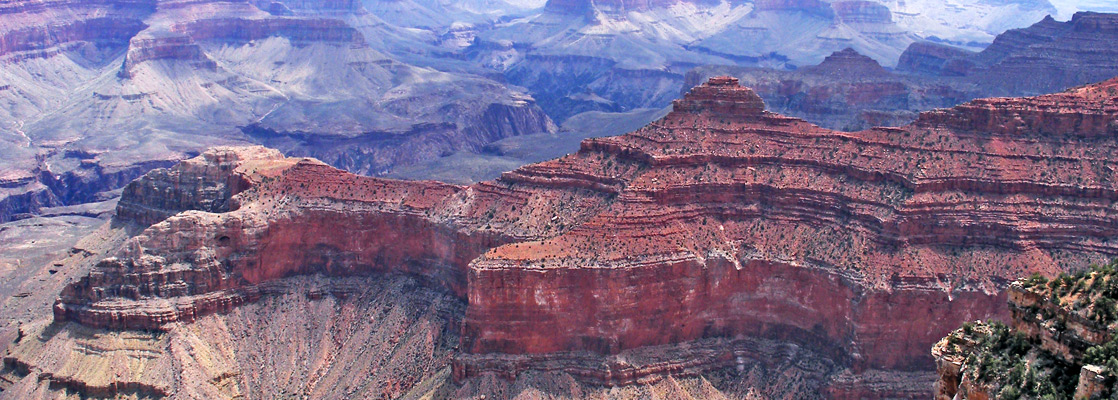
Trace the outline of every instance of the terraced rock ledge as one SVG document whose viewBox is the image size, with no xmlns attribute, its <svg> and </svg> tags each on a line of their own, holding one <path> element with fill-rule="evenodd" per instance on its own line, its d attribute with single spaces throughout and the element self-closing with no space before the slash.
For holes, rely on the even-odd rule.
<svg viewBox="0 0 1118 400">
<path fill-rule="evenodd" d="M 260 148 L 220 148 L 166 171 L 152 173 L 126 188 L 118 210 L 121 221 L 151 226 L 62 292 L 54 308 L 55 322 L 116 331 L 156 330 L 173 334 L 276 297 L 264 289 L 298 276 L 329 279 L 404 275 L 467 304 L 461 314 L 436 314 L 460 322 L 458 346 L 418 377 L 431 380 L 442 365 L 459 388 L 481 388 L 493 382 L 560 373 L 581 385 L 633 387 L 766 365 L 771 374 L 750 375 L 755 389 L 773 396 L 812 392 L 831 398 L 928 397 L 937 367 L 926 349 L 965 321 L 1008 317 L 1006 285 L 1033 272 L 1051 275 L 1118 256 L 1118 121 L 1118 79 L 1039 97 L 983 100 L 923 114 L 913 125 L 848 133 L 825 129 L 766 111 L 760 97 L 731 78 L 721 76 L 693 89 L 663 118 L 627 135 L 585 140 L 577 153 L 512 171 L 495 180 L 468 186 L 359 177 L 311 159 L 285 158 Z M 772 363 L 781 351 L 805 352 L 815 364 Z M 243 388 L 259 377 L 244 376 L 238 385 Z"/>
</svg>

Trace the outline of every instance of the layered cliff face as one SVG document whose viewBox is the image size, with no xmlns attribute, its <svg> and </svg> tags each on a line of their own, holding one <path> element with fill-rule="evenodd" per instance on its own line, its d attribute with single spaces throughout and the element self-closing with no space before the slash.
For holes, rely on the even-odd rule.
<svg viewBox="0 0 1118 400">
<path fill-rule="evenodd" d="M 1086 12 L 1074 14 L 1070 21 L 1060 22 L 1048 17 L 1026 28 L 1010 30 L 997 36 L 989 47 L 976 54 L 943 49 L 941 45 L 915 44 L 902 54 L 898 70 L 942 76 L 966 76 L 979 85 L 986 87 L 989 94 L 1006 95 L 1034 94 L 1062 90 L 1068 87 L 1100 81 L 1118 75 L 1118 66 L 1114 63 L 1116 49 L 1110 44 L 1118 39 L 1118 15 Z"/>
<path fill-rule="evenodd" d="M 462 394 L 503 393 L 493 379 L 514 379 L 513 387 L 569 380 L 595 385 L 646 385 L 668 378 L 718 382 L 717 390 L 769 387 L 772 396 L 805 390 L 831 397 L 919 397 L 931 390 L 933 363 L 925 350 L 960 322 L 1005 315 L 1004 283 L 1033 271 L 1051 274 L 1117 254 L 1118 185 L 1111 179 L 1115 136 L 1103 134 L 1098 121 L 1118 119 L 1118 80 L 1037 98 L 989 100 L 923 116 L 918 124 L 848 133 L 828 130 L 765 111 L 759 95 L 724 76 L 692 89 L 665 118 L 627 135 L 585 141 L 579 153 L 512 171 L 496 180 L 465 186 L 359 177 L 308 159 L 281 159 L 261 150 L 216 150 L 170 172 L 153 173 L 137 185 L 174 193 L 172 181 L 200 175 L 200 191 L 230 197 L 225 209 L 188 197 L 178 202 L 149 201 L 132 189 L 120 206 L 161 210 L 193 208 L 151 226 L 62 292 L 54 308 L 56 325 L 71 321 L 93 328 L 160 330 L 170 335 L 270 298 L 295 275 L 315 279 L 404 274 L 465 301 L 461 334 L 448 376 Z M 814 366 L 771 365 L 763 361 L 789 349 L 801 349 Z M 27 355 L 13 356 L 10 365 L 33 365 L 49 373 L 52 363 L 27 361 Z M 261 377 L 241 377 L 236 387 L 259 385 Z M 800 387 L 778 377 L 784 374 L 806 377 Z M 987 121 L 1014 121 L 1003 129 Z M 206 182 L 232 182 L 236 190 Z"/>
<path fill-rule="evenodd" d="M 555 127 L 530 96 L 490 79 L 471 74 L 442 72 L 399 62 L 379 52 L 381 31 L 390 30 L 354 2 L 272 2 L 173 1 L 15 2 L 3 5 L 4 24 L 0 24 L 1 100 L 10 105 L 0 111 L 0 149 L 6 157 L 0 164 L 0 176 L 9 177 L 0 206 L 0 221 L 51 206 L 99 200 L 150 169 L 169 166 L 215 145 L 262 143 L 291 154 L 314 155 L 332 164 L 358 173 L 385 174 L 397 166 L 424 161 L 460 150 L 476 150 L 494 140 L 515 135 L 552 132 Z"/>
<path fill-rule="evenodd" d="M 87 43 L 94 43 L 99 46 L 121 47 L 134 35 L 145 27 L 141 19 L 154 10 L 154 1 L 93 1 L 89 2 L 60 0 L 38 2 L 10 1 L 0 7 L 0 15 L 4 16 L 5 22 L 0 29 L 0 56 L 21 53 L 21 57 L 41 57 L 62 51 L 56 47 L 72 47 Z"/>
<path fill-rule="evenodd" d="M 931 349 L 938 365 L 936 399 L 1033 398 L 1047 397 L 1085 399 L 1108 398 L 1118 391 L 1118 344 L 1114 335 L 1118 312 L 1115 308 L 1115 299 L 1118 294 L 1118 261 L 1094 266 L 1071 275 L 1063 274 L 1050 280 L 1038 274 L 1016 282 L 1008 288 L 1011 317 L 1009 326 L 999 322 L 966 324 L 943 339 Z"/>
<path fill-rule="evenodd" d="M 25 399 L 113 397 L 150 398 L 177 397 L 219 399 L 248 398 L 257 399 L 274 398 L 277 393 L 327 399 L 366 398 L 400 398 L 419 388 L 430 388 L 428 381 L 445 380 L 460 330 L 457 322 L 466 304 L 458 297 L 409 277 L 398 276 L 329 278 L 303 276 L 284 280 L 262 288 L 259 300 L 222 314 L 212 314 L 168 332 L 108 331 L 70 324 L 25 323 L 11 332 L 5 331 L 3 351 L 4 363 L 0 368 L 0 397 Z"/>
<path fill-rule="evenodd" d="M 920 369 L 932 362 L 922 351 L 948 329 L 933 322 L 1001 314 L 998 288 L 1010 278 L 1029 270 L 1054 270 L 1072 260 L 1097 260 L 1118 250 L 1103 239 L 1113 237 L 1113 184 L 1104 162 L 1092 167 L 1078 165 L 1088 159 L 1109 158 L 1110 136 L 1094 136 L 1088 145 L 1080 141 L 1036 142 L 1047 133 L 1025 130 L 958 130 L 952 125 L 917 124 L 901 129 L 876 129 L 847 135 L 823 130 L 797 120 L 763 113 L 755 94 L 727 80 L 714 80 L 693 90 L 668 117 L 630 135 L 584 142 L 582 158 L 602 154 L 604 172 L 624 161 L 649 166 L 629 182 L 608 209 L 558 237 L 495 248 L 471 264 L 470 299 L 463 343 L 472 354 L 541 354 L 543 360 L 574 349 L 610 354 L 631 348 L 719 336 L 763 336 L 799 340 L 832 349 L 858 368 Z M 999 110 L 1010 117 L 1034 112 L 1045 117 L 1028 123 L 1059 123 L 1065 103 L 1093 102 L 1077 122 L 1088 127 L 1097 115 L 1113 120 L 1115 102 L 1101 99 L 1118 81 L 1057 95 L 1015 101 Z M 464 374 L 503 369 L 487 357 L 463 357 Z M 635 378 L 609 366 L 587 367 L 587 374 L 615 383 Z M 1078 216 L 1082 206 L 1109 216 L 1089 223 Z M 1061 162 L 1044 154 L 1081 154 Z M 661 302 L 640 301 L 651 293 Z"/>
<path fill-rule="evenodd" d="M 834 53 L 819 64 L 790 71 L 770 69 L 721 66 L 703 66 L 690 71 L 685 78 L 684 87 L 694 87 L 712 76 L 729 75 L 737 77 L 745 85 L 754 89 L 772 110 L 808 120 L 827 128 L 854 131 L 874 126 L 899 126 L 912 122 L 920 111 L 951 106 L 979 97 L 981 93 L 974 85 L 945 78 L 906 75 L 888 71 L 872 59 L 849 48 Z"/>
<path fill-rule="evenodd" d="M 116 219 L 146 227 L 184 211 L 195 210 L 217 213 L 229 212 L 235 205 L 231 203 L 233 196 L 252 186 L 254 170 L 247 169 L 263 164 L 274 162 L 282 164 L 283 156 L 281 152 L 261 147 L 251 148 L 218 148 L 211 150 L 196 158 L 186 160 L 168 169 L 156 169 L 125 187 L 117 207 Z"/>
<path fill-rule="evenodd" d="M 694 87 L 712 75 L 733 75 L 757 91 L 775 111 L 805 119 L 829 128 L 853 131 L 875 126 L 899 126 L 913 121 L 919 112 L 937 108 L 943 108 L 978 98 L 997 96 L 1026 96 L 1057 91 L 1110 78 L 1118 74 L 1109 55 L 1113 33 L 1104 28 L 1116 15 L 1108 14 L 1080 13 L 1067 22 L 1057 22 L 1050 17 L 1028 28 L 1010 31 L 998 36 L 990 47 L 979 53 L 938 43 L 915 42 L 900 55 L 896 71 L 886 71 L 876 62 L 852 49 L 835 52 L 818 65 L 787 71 L 774 69 L 719 66 L 703 66 L 689 72 L 684 81 L 684 88 Z"/>
<path fill-rule="evenodd" d="M 677 94 L 671 87 L 678 87 L 685 72 L 698 65 L 766 66 L 785 70 L 817 64 L 834 51 L 851 48 L 887 66 L 893 66 L 906 47 L 922 39 L 943 40 L 977 50 L 1005 29 L 1023 26 L 1046 14 L 1008 12 L 1017 5 L 982 0 L 968 1 L 962 8 L 979 7 L 965 26 L 936 17 L 943 7 L 924 4 L 912 6 L 904 2 L 856 1 L 756 1 L 752 2 L 670 1 L 591 1 L 566 0 L 549 2 L 541 13 L 487 28 L 477 27 L 474 43 L 461 51 L 477 63 L 502 72 L 512 82 L 530 89 L 550 116 L 559 121 L 583 111 L 625 111 L 637 108 L 666 106 Z M 935 34 L 928 34 L 927 24 L 955 24 L 935 29 Z M 987 22 L 1008 26 L 996 29 L 979 26 Z"/>
</svg>

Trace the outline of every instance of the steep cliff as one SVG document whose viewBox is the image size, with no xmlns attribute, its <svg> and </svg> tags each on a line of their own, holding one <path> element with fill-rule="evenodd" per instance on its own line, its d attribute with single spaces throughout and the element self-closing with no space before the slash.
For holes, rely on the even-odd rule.
<svg viewBox="0 0 1118 400">
<path fill-rule="evenodd" d="M 922 117 L 918 124 L 848 133 L 828 130 L 765 111 L 760 96 L 726 76 L 692 89 L 666 117 L 625 136 L 586 140 L 576 154 L 518 169 L 494 181 L 465 186 L 359 177 L 308 159 L 276 159 L 259 150 L 217 150 L 177 169 L 180 182 L 188 170 L 211 171 L 246 186 L 225 192 L 208 183 L 196 186 L 219 196 L 231 195 L 226 212 L 185 211 L 151 226 L 62 292 L 54 308 L 56 324 L 73 321 L 88 327 L 174 332 L 260 301 L 293 276 L 330 277 L 407 275 L 465 301 L 460 344 L 451 364 L 458 389 L 485 393 L 491 379 L 534 379 L 541 374 L 556 374 L 593 385 L 646 385 L 665 379 L 708 379 L 717 374 L 768 368 L 753 385 L 773 384 L 798 367 L 756 364 L 783 346 L 802 350 L 816 365 L 805 389 L 832 397 L 919 397 L 931 390 L 933 361 L 925 349 L 962 321 L 1005 316 L 1003 288 L 1008 281 L 1035 271 L 1050 274 L 1117 255 L 1118 184 L 1111 178 L 1116 136 L 1101 134 L 1118 115 L 1117 80 L 1048 96 L 980 101 Z M 159 187 L 171 194 L 167 172 L 159 172 L 135 187 Z M 211 208 L 213 204 L 189 199 L 154 209 Z M 1015 121 L 1003 128 L 988 121 Z"/>
<path fill-rule="evenodd" d="M 1075 141 L 1037 143 L 1038 131 L 957 130 L 951 125 L 918 124 L 901 129 L 876 129 L 848 135 L 820 129 L 799 121 L 762 112 L 758 96 L 727 79 L 714 79 L 687 95 L 666 118 L 627 136 L 585 141 L 580 157 L 606 160 L 597 166 L 608 176 L 611 166 L 644 165 L 606 210 L 558 237 L 495 248 L 471 264 L 470 299 L 463 342 L 467 352 L 458 373 L 508 370 L 484 354 L 540 354 L 540 362 L 574 349 L 609 354 L 632 348 L 720 336 L 759 336 L 798 340 L 829 348 L 859 369 L 921 369 L 932 362 L 922 351 L 949 328 L 930 321 L 966 320 L 970 316 L 1000 314 L 998 288 L 1015 275 L 1034 269 L 1052 270 L 1071 260 L 1096 260 L 1117 250 L 1103 238 L 1113 237 L 1113 182 L 1103 163 L 1089 168 L 1071 166 L 1106 154 L 1112 136 L 1098 136 L 1088 145 Z M 1115 117 L 1114 100 L 1100 100 L 1118 80 L 1104 85 L 1056 95 L 1014 101 L 999 111 L 1014 116 L 1018 107 L 1046 116 L 1027 123 L 1057 122 L 1063 110 L 1053 104 L 1089 101 L 1095 106 L 1083 111 L 1083 121 Z M 611 383 L 640 379 L 640 371 L 627 376 L 622 368 L 587 364 L 585 373 Z M 1090 223 L 1078 217 L 1081 207 L 1103 210 L 1108 216 Z M 1051 152 L 1085 155 L 1062 161 L 1044 155 Z M 640 301 L 651 293 L 661 301 Z M 1038 264 L 1037 259 L 1054 259 L 1054 264 Z"/>
<path fill-rule="evenodd" d="M 1011 318 L 1009 327 L 1001 322 L 966 324 L 943 339 L 932 348 L 932 354 L 937 359 L 939 379 L 936 384 L 936 399 L 1033 398 L 1045 397 L 1085 399 L 1108 398 L 1118 392 L 1118 344 L 1114 335 L 1118 313 L 1115 303 L 1118 292 L 1118 260 L 1102 265 L 1095 265 L 1071 275 L 1063 274 L 1050 280 L 1038 274 L 1015 282 L 1008 289 Z"/>
<path fill-rule="evenodd" d="M 1118 37 L 1118 14 L 1079 12 L 1066 22 L 1056 21 L 1050 16 L 1026 28 L 1010 30 L 997 36 L 991 45 L 976 54 L 932 44 L 915 43 L 902 54 L 897 68 L 901 71 L 942 76 L 965 76 L 972 82 L 985 88 L 986 95 L 1029 95 L 1061 90 L 1070 87 L 1108 79 L 1118 75 L 1118 64 L 1114 60 L 1117 51 L 1112 44 Z"/>
</svg>

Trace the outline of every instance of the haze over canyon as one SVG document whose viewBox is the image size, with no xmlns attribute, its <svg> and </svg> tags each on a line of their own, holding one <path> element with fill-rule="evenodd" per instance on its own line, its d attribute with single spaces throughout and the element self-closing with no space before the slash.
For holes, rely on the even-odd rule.
<svg viewBox="0 0 1118 400">
<path fill-rule="evenodd" d="M 1103 397 L 1118 374 L 1081 360 L 1085 350 L 1052 353 L 1056 343 L 1084 344 L 1054 333 L 1071 295 L 1024 288 L 1025 283 L 1104 266 L 1118 253 L 1118 7 L 1105 1 L 985 0 L 604 0 L 230 0 L 2 0 L 0 9 L 0 398 L 280 398 L 1003 398 L 1010 374 L 977 362 L 1014 335 L 1000 320 L 1029 337 L 1013 357 L 1089 366 L 1082 389 Z M 1107 344 L 1107 326 L 1086 325 L 1091 347 Z M 1109 270 L 1095 268 L 1076 279 L 1104 282 Z M 1091 299 L 1093 316 L 1114 305 Z"/>
</svg>

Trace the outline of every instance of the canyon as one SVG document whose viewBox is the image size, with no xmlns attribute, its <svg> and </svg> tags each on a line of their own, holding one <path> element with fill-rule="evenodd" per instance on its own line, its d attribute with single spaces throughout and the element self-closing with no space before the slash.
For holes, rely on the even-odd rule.
<svg viewBox="0 0 1118 400">
<path fill-rule="evenodd" d="M 702 66 L 689 71 L 684 80 L 684 87 L 692 87 L 713 76 L 728 75 L 736 77 L 745 85 L 754 89 L 774 111 L 804 119 L 824 127 L 854 132 L 876 126 L 901 126 L 912 122 L 921 111 L 950 107 L 983 96 L 984 91 L 974 85 L 949 78 L 908 74 L 886 69 L 870 58 L 850 48 L 833 53 L 819 64 L 790 71 L 766 68 L 749 68 L 734 66 Z"/>
<path fill-rule="evenodd" d="M 604 1 L 567 0 L 547 2 L 539 13 L 468 27 L 426 28 L 434 34 L 453 31 L 473 38 L 451 54 L 463 54 L 478 65 L 500 72 L 508 81 L 529 89 L 549 116 L 560 122 L 573 115 L 592 110 L 611 112 L 663 107 L 680 94 L 677 90 L 690 69 L 705 65 L 731 65 L 789 70 L 820 63 L 828 54 L 849 47 L 891 68 L 910 44 L 927 40 L 978 52 L 1006 29 L 1021 28 L 1058 12 L 1047 2 L 1015 1 L 958 1 L 949 8 L 938 2 L 916 1 Z M 431 51 L 429 61 L 414 61 L 426 65 L 438 64 L 438 51 Z M 970 14 L 957 20 L 950 17 L 952 13 Z M 692 81 L 684 90 L 700 82 Z"/>
<path fill-rule="evenodd" d="M 44 208 L 100 201 L 117 196 L 123 185 L 153 169 L 196 156 L 211 146 L 263 144 L 294 154 L 313 156 L 356 173 L 383 175 L 397 166 L 414 164 L 461 150 L 476 150 L 493 141 L 516 135 L 554 132 L 556 126 L 527 93 L 481 75 L 409 65 L 383 53 L 380 38 L 394 32 L 356 2 L 154 1 L 105 1 L 81 2 L 54 0 L 41 2 L 12 1 L 0 7 L 0 101 L 7 105 L 0 111 L 0 149 L 6 157 L 0 163 L 0 223 L 37 214 Z"/>
<path fill-rule="evenodd" d="M 73 255 L 72 280 L 49 307 L 55 318 L 22 322 L 4 331 L 3 393 L 23 396 L 204 393 L 211 397 L 258 396 L 269 389 L 327 397 L 377 393 L 390 397 L 618 397 L 660 394 L 724 397 L 927 398 L 938 375 L 928 348 L 964 321 L 1007 317 L 1005 286 L 1034 271 L 1050 275 L 1118 255 L 1118 183 L 1113 178 L 1118 132 L 1118 79 L 1037 97 L 984 99 L 923 113 L 910 125 L 842 133 L 767 111 L 762 98 L 732 77 L 714 77 L 675 101 L 668 115 L 625 135 L 584 140 L 576 153 L 509 171 L 497 179 L 465 186 L 429 181 L 403 181 L 353 175 L 311 158 L 292 158 L 262 147 L 223 147 L 139 179 L 124 189 L 111 229 L 132 229 L 112 248 Z M 266 366 L 306 365 L 280 378 Z M 361 376 L 386 376 L 384 371 L 397 371 L 373 388 Z M 344 333 L 319 342 L 332 326 Z"/>
<path fill-rule="evenodd" d="M 777 112 L 805 119 L 828 128 L 852 131 L 878 126 L 900 126 L 913 121 L 921 111 L 948 107 L 978 98 L 997 96 L 1030 96 L 1057 91 L 1118 76 L 1117 49 L 1111 44 L 1118 39 L 1118 14 L 1075 13 L 1066 23 L 1048 17 L 1028 27 L 1008 31 L 998 35 L 990 46 L 978 52 L 934 42 L 920 41 L 911 44 L 899 57 L 895 69 L 886 69 L 872 58 L 850 47 L 833 53 L 818 64 L 791 70 L 767 68 L 715 65 L 698 67 L 686 73 L 683 88 L 690 88 L 713 76 L 732 75 L 753 88 Z"/>
<path fill-rule="evenodd" d="M 366 1 L 222 1 L 132 0 L 81 2 L 55 0 L 39 2 L 11 1 L 0 7 L 0 100 L 9 105 L 0 110 L 0 222 L 29 218 L 50 208 L 108 201 L 128 182 L 153 169 L 194 157 L 211 146 L 261 144 L 294 156 L 308 156 L 360 175 L 429 177 L 449 164 L 482 158 L 495 142 L 515 137 L 553 134 L 568 118 L 612 120 L 664 108 L 684 90 L 715 74 L 732 74 L 758 89 L 774 110 L 832 128 L 851 130 L 908 123 L 920 111 L 993 95 L 1033 95 L 1108 78 L 1113 57 L 1107 51 L 1109 24 L 1092 14 L 1066 22 L 1050 20 L 997 40 L 998 34 L 1054 14 L 1067 19 L 1066 8 L 1035 1 L 958 0 L 949 13 L 967 14 L 968 24 L 937 16 L 927 1 L 641 1 L 523 0 L 446 3 L 426 0 Z M 711 64 L 804 70 L 843 48 L 850 48 L 906 75 L 879 86 L 840 79 L 834 84 L 790 71 L 764 72 L 756 80 Z M 983 71 L 1021 70 L 1018 76 L 1034 76 L 1037 59 L 1055 74 L 1040 86 L 1016 87 L 1006 91 L 979 90 L 944 76 L 967 68 L 974 77 L 997 75 Z M 1011 57 L 967 57 L 989 43 Z M 1094 40 L 1091 55 L 1060 46 Z M 496 160 L 506 170 L 541 159 Z M 1029 41 L 1041 37 L 1050 44 L 1043 48 Z M 1004 79 L 1008 86 L 1033 79 Z M 471 179 L 491 178 L 492 170 Z M 1085 60 L 1065 66 L 1067 59 Z M 855 107 L 839 107 L 844 99 Z"/>
</svg>

